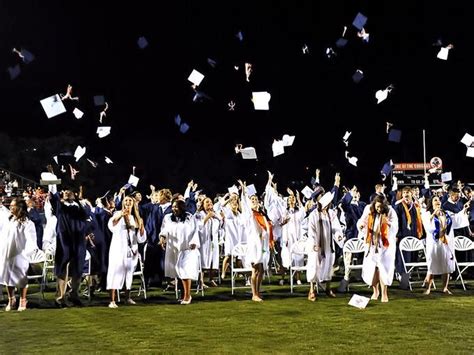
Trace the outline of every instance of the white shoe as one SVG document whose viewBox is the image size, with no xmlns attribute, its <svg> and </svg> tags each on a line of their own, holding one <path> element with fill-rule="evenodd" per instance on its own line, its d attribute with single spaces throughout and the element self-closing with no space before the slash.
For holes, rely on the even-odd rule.
<svg viewBox="0 0 474 355">
<path fill-rule="evenodd" d="M 25 299 L 20 299 L 20 305 L 17 310 L 17 311 L 21 312 L 26 310 L 27 309 L 27 305 L 28 301 Z"/>
<path fill-rule="evenodd" d="M 133 299 L 129 298 L 128 298 L 126 302 L 128 303 L 126 304 L 132 305 L 136 305 L 136 303 Z"/>
<path fill-rule="evenodd" d="M 301 280 L 298 280 L 296 281 L 297 285 L 301 285 L 302 284 Z"/>
<path fill-rule="evenodd" d="M 118 305 L 114 302 L 110 302 L 108 306 L 110 308 L 118 308 Z"/>
<path fill-rule="evenodd" d="M 279 285 L 284 285 L 284 281 L 282 278 L 279 282 Z"/>
<path fill-rule="evenodd" d="M 248 278 L 246 281 L 246 286 L 251 286 L 250 280 Z"/>
</svg>

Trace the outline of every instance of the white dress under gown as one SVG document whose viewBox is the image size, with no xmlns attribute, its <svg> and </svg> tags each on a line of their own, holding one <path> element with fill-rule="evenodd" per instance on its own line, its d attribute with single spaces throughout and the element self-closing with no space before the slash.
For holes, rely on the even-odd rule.
<svg viewBox="0 0 474 355">
<path fill-rule="evenodd" d="M 428 274 L 436 275 L 449 274 L 455 271 L 454 244 L 454 230 L 459 224 L 460 216 L 459 214 L 465 213 L 462 211 L 457 214 L 450 214 L 452 224 L 449 231 L 446 234 L 447 245 L 440 239 L 435 239 L 435 229 L 436 231 L 435 218 L 431 219 L 431 212 L 423 211 L 422 214 L 422 219 L 426 234 L 426 254 L 428 266 Z"/>
<path fill-rule="evenodd" d="M 310 282 L 317 282 L 330 281 L 333 274 L 333 266 L 335 259 L 335 248 L 334 241 L 341 242 L 343 234 L 341 226 L 337 217 L 337 213 L 331 209 L 327 210 L 327 213 L 318 211 L 318 209 L 314 209 L 310 214 L 308 218 L 308 240 L 315 246 L 319 247 L 319 251 L 315 253 L 314 249 L 308 254 L 307 269 L 307 280 Z"/>
<path fill-rule="evenodd" d="M 376 268 L 378 268 L 380 279 L 384 285 L 390 286 L 393 280 L 395 268 L 396 238 L 398 230 L 398 218 L 394 209 L 389 205 L 389 211 L 387 218 L 389 224 L 388 237 L 389 246 L 385 248 L 382 244 L 382 238 L 379 238 L 379 243 L 376 249 L 375 238 L 373 238 L 372 244 L 365 243 L 365 247 L 362 271 L 362 278 L 366 284 L 370 286 L 373 284 L 373 280 Z M 367 228 L 370 211 L 370 205 L 367 205 L 364 210 L 362 215 L 357 224 L 360 236 L 363 236 L 365 241 L 367 241 Z M 374 233 L 378 233 L 380 224 L 380 215 L 377 213 L 374 223 Z"/>
<path fill-rule="evenodd" d="M 28 284 L 27 273 L 29 266 L 29 256 L 37 250 L 37 241 L 34 223 L 28 219 L 23 222 L 19 222 L 9 217 L 7 208 L 2 208 L 0 215 L 0 285 L 23 288 Z"/>
<path fill-rule="evenodd" d="M 172 221 L 173 214 L 167 214 L 164 218 L 160 235 L 166 238 L 165 269 L 165 277 L 197 280 L 200 268 L 198 255 L 199 251 L 195 249 L 193 252 L 184 252 L 191 249 L 190 246 L 194 243 L 198 249 L 200 245 L 197 223 L 195 217 L 186 212 L 186 217 L 184 221 Z"/>
<path fill-rule="evenodd" d="M 142 243 L 146 241 L 146 232 L 141 233 L 136 229 L 137 225 L 133 216 L 129 215 L 129 220 L 131 228 L 128 232 L 123 216 L 114 227 L 113 222 L 115 216 L 122 211 L 116 211 L 108 223 L 108 229 L 112 232 L 112 236 L 109 253 L 109 264 L 107 274 L 107 289 L 115 289 L 119 290 L 123 288 L 124 283 L 127 290 L 131 289 L 133 278 L 133 273 L 137 267 L 138 259 L 138 243 Z"/>
</svg>

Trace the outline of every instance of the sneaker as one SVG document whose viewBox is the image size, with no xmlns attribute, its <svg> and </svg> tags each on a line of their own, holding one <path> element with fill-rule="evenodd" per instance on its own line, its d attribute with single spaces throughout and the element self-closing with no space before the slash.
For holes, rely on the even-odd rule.
<svg viewBox="0 0 474 355">
<path fill-rule="evenodd" d="M 128 303 L 126 304 L 132 305 L 136 305 L 136 303 L 133 299 L 129 298 L 128 298 L 126 302 Z"/>
<path fill-rule="evenodd" d="M 297 280 L 296 283 L 297 285 L 301 285 L 302 284 L 301 280 Z"/>
<path fill-rule="evenodd" d="M 114 302 L 110 302 L 108 306 L 110 308 L 118 308 L 118 305 Z"/>
</svg>

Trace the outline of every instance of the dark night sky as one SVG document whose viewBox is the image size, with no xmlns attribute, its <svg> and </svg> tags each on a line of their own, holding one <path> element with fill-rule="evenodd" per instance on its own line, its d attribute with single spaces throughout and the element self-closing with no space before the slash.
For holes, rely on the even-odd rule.
<svg viewBox="0 0 474 355">
<path fill-rule="evenodd" d="M 466 131 L 474 135 L 470 97 L 471 71 L 468 25 L 472 20 L 468 15 L 467 2 L 397 1 L 365 1 L 233 2 L 161 2 L 139 1 L 117 7 L 116 2 L 0 1 L 0 64 L 4 69 L 20 61 L 11 51 L 13 47 L 29 49 L 36 57 L 35 61 L 22 67 L 21 76 L 11 82 L 6 71 L 0 76 L 2 132 L 14 137 L 49 137 L 62 133 L 79 136 L 88 149 L 87 157 L 101 164 L 94 170 L 84 158 L 76 165 L 97 192 L 125 184 L 133 164 L 142 181 L 138 188 L 143 191 L 149 183 L 181 190 L 192 177 L 209 193 L 222 191 L 240 177 L 254 182 L 262 190 L 267 168 L 274 172 L 281 189 L 294 180 L 307 182 L 316 167 L 322 168 L 323 184 L 331 184 L 335 171 L 341 171 L 343 185 L 359 184 L 366 196 L 380 179 L 379 170 L 390 157 L 396 162 L 422 162 L 422 128 L 427 130 L 427 157 L 438 156 L 443 159 L 446 171 L 452 170 L 455 177 L 472 181 L 472 158 L 465 157 L 465 148 L 459 141 Z M 72 116 L 73 103 L 67 103 L 67 113 L 48 120 L 38 100 L 57 93 L 64 93 L 69 82 L 80 99 L 78 106 L 86 114 L 80 122 Z M 100 140 L 95 135 L 100 109 L 93 105 L 93 96 L 103 94 L 110 106 L 104 123 L 112 125 L 112 135 Z M 207 75 L 200 87 L 213 100 L 200 103 L 192 102 L 193 92 L 187 79 L 193 68 Z M 287 133 L 296 136 L 295 144 L 282 156 L 272 158 L 271 142 Z M 370 33 L 370 44 L 363 44 L 351 22 L 359 10 L 369 18 L 365 29 Z M 250 100 L 252 91 L 270 91 L 270 111 L 255 111 Z M 233 150 L 236 143 L 256 147 L 259 161 L 243 161 Z M 350 153 L 360 159 L 356 169 L 345 160 L 342 139 L 345 130 L 352 131 L 349 146 Z M 388 142 L 384 127 L 387 120 L 403 131 L 401 144 Z M 431 45 L 440 37 L 445 45 L 454 43 L 447 62 L 435 58 L 439 48 Z M 376 105 L 375 92 L 391 84 L 395 87 L 386 101 Z M 192 127 L 184 136 L 172 121 L 177 113 Z M 338 50 L 334 43 L 340 36 L 344 25 L 348 26 L 346 47 Z M 245 82 L 244 61 L 254 63 L 254 70 L 250 83 Z M 365 77 L 358 85 L 350 78 L 356 69 L 364 70 Z M 150 46 L 141 51 L 136 44 L 139 36 L 147 37 Z M 333 47 L 339 54 L 330 61 L 324 54 L 326 47 Z M 103 163 L 104 154 L 116 162 L 112 167 Z M 228 111 L 227 104 L 231 99 L 236 102 L 236 111 Z M 215 69 L 207 64 L 207 57 L 217 61 Z M 244 34 L 242 43 L 235 36 L 239 30 Z M 304 55 L 301 48 L 306 43 L 310 52 Z"/>
</svg>

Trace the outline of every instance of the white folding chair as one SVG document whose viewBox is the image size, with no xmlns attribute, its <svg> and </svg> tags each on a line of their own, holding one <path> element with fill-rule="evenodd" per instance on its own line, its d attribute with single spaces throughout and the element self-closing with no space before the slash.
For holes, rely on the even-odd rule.
<svg viewBox="0 0 474 355">
<path fill-rule="evenodd" d="M 351 238 L 346 241 L 343 247 L 343 252 L 344 264 L 345 270 L 349 270 L 349 272 L 353 270 L 362 270 L 363 264 L 354 264 L 353 262 L 358 259 L 354 258 L 354 254 L 365 253 L 365 242 L 361 239 Z M 351 253 L 351 259 L 348 265 L 345 257 L 346 253 Z M 349 284 L 347 284 L 347 290 L 349 290 Z"/>
<path fill-rule="evenodd" d="M 235 286 L 235 278 L 238 273 L 245 273 L 252 272 L 252 268 L 240 267 L 236 267 L 235 264 L 237 262 L 237 258 L 244 258 L 247 254 L 247 245 L 239 243 L 232 249 L 231 254 L 231 283 L 232 295 L 234 294 L 234 290 L 238 288 L 250 288 L 250 286 L 238 286 L 240 287 Z"/>
<path fill-rule="evenodd" d="M 308 244 L 307 240 L 298 240 L 297 242 L 293 243 L 290 249 L 290 265 L 289 269 L 290 275 L 290 293 L 292 293 L 295 286 L 293 281 L 295 276 L 297 272 L 307 271 L 307 267 L 306 263 L 309 250 L 312 246 Z M 294 265 L 294 261 L 293 256 L 298 255 L 303 256 L 304 260 L 304 266 L 298 266 Z M 316 283 L 316 289 L 318 294 L 318 283 Z"/>
<path fill-rule="evenodd" d="M 429 268 L 426 259 L 426 251 L 422 241 L 417 238 L 411 236 L 403 238 L 400 242 L 399 247 L 403 265 L 405 273 L 411 275 L 408 281 L 410 290 L 412 291 L 412 284 L 417 283 L 422 283 L 422 288 L 425 281 L 410 281 L 412 271 L 422 268 Z M 417 252 L 422 251 L 425 261 L 413 262 L 405 262 L 403 251 L 410 252 Z M 434 282 L 432 280 L 433 287 L 436 289 Z"/>
<path fill-rule="evenodd" d="M 28 282 L 31 280 L 35 280 L 38 282 L 43 300 L 44 298 L 44 288 L 45 284 L 44 281 L 46 278 L 46 271 L 47 261 L 46 254 L 42 250 L 38 249 L 28 256 L 30 267 L 27 274 Z"/>
<path fill-rule="evenodd" d="M 474 251 L 474 242 L 468 238 L 464 236 L 456 236 L 454 240 L 454 247 L 455 251 Z M 466 290 L 465 283 L 463 279 L 462 274 L 470 267 L 474 267 L 474 261 L 470 261 L 458 262 L 455 256 L 456 262 L 456 266 L 458 271 L 458 275 L 455 281 L 456 283 L 458 279 L 460 279 L 464 290 Z M 462 270 L 459 268 L 462 267 Z"/>
</svg>

